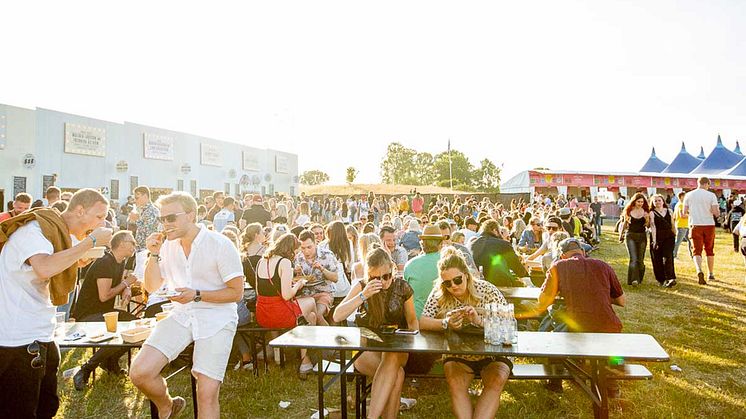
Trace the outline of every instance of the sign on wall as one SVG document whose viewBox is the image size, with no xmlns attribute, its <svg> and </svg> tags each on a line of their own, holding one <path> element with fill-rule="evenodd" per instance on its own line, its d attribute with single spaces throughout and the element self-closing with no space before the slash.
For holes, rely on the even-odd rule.
<svg viewBox="0 0 746 419">
<path fill-rule="evenodd" d="M 65 132 L 64 136 L 65 144 L 64 151 L 67 153 L 103 157 L 105 156 L 105 129 L 69 123 L 65 123 Z"/>
<path fill-rule="evenodd" d="M 117 179 L 111 179 L 110 184 L 110 198 L 113 200 L 118 200 L 119 198 L 119 180 Z"/>
<path fill-rule="evenodd" d="M 277 154 L 275 164 L 276 162 L 276 167 L 275 169 L 276 173 L 285 173 L 285 174 L 289 173 L 289 160 L 287 157 L 278 155 Z"/>
<path fill-rule="evenodd" d="M 243 158 L 243 165 L 242 163 L 243 170 L 250 171 L 260 171 L 259 155 L 257 153 L 243 150 L 242 154 Z"/>
<path fill-rule="evenodd" d="M 201 165 L 222 166 L 222 161 L 221 150 L 219 146 L 207 143 L 201 143 Z"/>
<path fill-rule="evenodd" d="M 22 177 L 14 176 L 13 179 L 13 197 L 14 197 L 18 194 L 24 192 L 26 192 L 26 177 Z"/>
<path fill-rule="evenodd" d="M 43 175 L 42 184 L 42 190 L 45 195 L 47 190 L 47 189 L 55 184 L 55 176 L 53 175 Z"/>
<path fill-rule="evenodd" d="M 173 138 L 149 133 L 143 133 L 143 156 L 148 159 L 165 160 L 169 161 L 174 160 L 174 142 Z"/>
</svg>

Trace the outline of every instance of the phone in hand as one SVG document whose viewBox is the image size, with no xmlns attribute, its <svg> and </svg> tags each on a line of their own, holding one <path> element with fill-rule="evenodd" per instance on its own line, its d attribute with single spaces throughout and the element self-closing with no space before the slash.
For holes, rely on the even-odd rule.
<svg viewBox="0 0 746 419">
<path fill-rule="evenodd" d="M 419 330 L 407 329 L 396 329 L 394 333 L 400 335 L 417 335 L 419 332 Z"/>
</svg>

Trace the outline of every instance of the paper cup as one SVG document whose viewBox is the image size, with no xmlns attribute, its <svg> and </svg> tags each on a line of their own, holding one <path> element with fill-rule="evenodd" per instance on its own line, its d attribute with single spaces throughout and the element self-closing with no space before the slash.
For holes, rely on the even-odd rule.
<svg viewBox="0 0 746 419">
<path fill-rule="evenodd" d="M 156 319 L 157 322 L 162 320 L 168 317 L 169 313 L 167 312 L 160 312 L 155 315 Z"/>
<path fill-rule="evenodd" d="M 105 322 L 107 331 L 113 333 L 117 331 L 117 325 L 119 312 L 114 311 L 116 312 L 110 312 L 106 313 L 103 315 Z"/>
<path fill-rule="evenodd" d="M 167 313 L 171 311 L 173 309 L 174 305 L 173 303 L 165 303 L 167 304 L 162 304 L 162 306 L 161 307 L 163 312 Z"/>
</svg>

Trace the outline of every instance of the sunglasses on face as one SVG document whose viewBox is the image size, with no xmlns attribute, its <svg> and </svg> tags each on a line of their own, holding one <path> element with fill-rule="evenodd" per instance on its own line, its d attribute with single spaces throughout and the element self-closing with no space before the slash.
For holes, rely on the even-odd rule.
<svg viewBox="0 0 746 419">
<path fill-rule="evenodd" d="M 29 355 L 34 355 L 34 357 L 31 361 L 31 367 L 35 369 L 39 369 L 44 367 L 44 361 L 42 358 L 41 349 L 39 344 L 36 340 L 27 346 L 27 351 Z"/>
<path fill-rule="evenodd" d="M 166 222 L 171 223 L 175 222 L 178 216 L 186 214 L 186 212 L 178 212 L 180 213 L 176 213 L 158 217 L 158 219 L 161 223 L 165 223 Z"/>
<path fill-rule="evenodd" d="M 547 230 L 551 231 L 555 231 L 559 230 L 559 227 L 557 226 L 547 226 Z"/>
<path fill-rule="evenodd" d="M 454 285 L 461 285 L 463 281 L 463 276 L 460 275 L 455 277 L 451 280 L 443 280 L 442 283 L 446 288 L 451 288 L 453 284 Z"/>
<path fill-rule="evenodd" d="M 380 276 L 369 276 L 369 279 L 370 281 L 375 280 L 387 281 L 391 279 L 393 275 L 392 273 L 387 273 Z"/>
</svg>

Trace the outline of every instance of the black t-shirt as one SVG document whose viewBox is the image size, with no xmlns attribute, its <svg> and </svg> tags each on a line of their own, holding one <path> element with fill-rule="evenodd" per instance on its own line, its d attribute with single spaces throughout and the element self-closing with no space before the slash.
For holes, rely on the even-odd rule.
<svg viewBox="0 0 746 419">
<path fill-rule="evenodd" d="M 601 204 L 596 202 L 590 204 L 590 207 L 593 211 L 594 212 L 593 217 L 594 220 L 600 218 L 601 214 Z"/>
<path fill-rule="evenodd" d="M 259 223 L 264 227 L 271 218 L 270 213 L 261 205 L 252 205 L 249 209 L 245 210 L 242 217 L 248 224 L 255 223 L 255 222 Z"/>
<path fill-rule="evenodd" d="M 256 288 L 256 267 L 259 261 L 262 257 L 262 255 L 253 255 L 251 256 L 246 256 L 242 258 L 243 272 L 244 272 L 245 280 L 250 284 L 252 288 Z"/>
<path fill-rule="evenodd" d="M 76 305 L 73 315 L 77 320 L 81 320 L 89 315 L 113 311 L 115 298 L 109 300 L 104 302 L 99 301 L 97 279 L 102 278 L 112 278 L 111 288 L 120 284 L 124 270 L 124 262 L 118 263 L 110 251 L 106 251 L 104 256 L 91 264 L 85 276 Z"/>
</svg>

